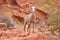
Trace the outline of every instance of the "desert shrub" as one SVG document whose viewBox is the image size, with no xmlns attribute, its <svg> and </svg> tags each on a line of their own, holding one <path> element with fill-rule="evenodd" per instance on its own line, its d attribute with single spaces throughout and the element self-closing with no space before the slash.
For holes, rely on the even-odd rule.
<svg viewBox="0 0 60 40">
<path fill-rule="evenodd" d="M 54 32 L 57 30 L 54 29 L 49 30 L 54 34 Z"/>
<path fill-rule="evenodd" d="M 50 14 L 50 16 L 48 18 L 48 23 L 53 24 L 51 25 L 56 25 L 58 28 L 60 26 L 60 22 L 59 13 L 54 13 Z"/>
<path fill-rule="evenodd" d="M 60 15 L 59 17 L 60 13 L 59 15 L 60 12 L 55 13 L 50 14 L 49 18 L 48 16 L 48 23 L 52 25 L 55 25 L 58 30 L 60 29 Z M 51 31 L 53 34 L 56 30 L 54 26 L 51 30 Z"/>
</svg>

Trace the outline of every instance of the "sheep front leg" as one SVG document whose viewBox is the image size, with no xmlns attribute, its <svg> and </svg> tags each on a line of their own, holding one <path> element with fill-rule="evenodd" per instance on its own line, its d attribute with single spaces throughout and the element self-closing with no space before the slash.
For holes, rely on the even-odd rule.
<svg viewBox="0 0 60 40">
<path fill-rule="evenodd" d="M 34 34 L 34 29 L 36 25 L 36 15 L 34 15 L 33 24 L 33 32 Z"/>
<path fill-rule="evenodd" d="M 24 31 L 26 31 L 27 33 L 28 29 L 28 20 L 26 19 L 24 19 Z"/>
<path fill-rule="evenodd" d="M 32 23 L 28 23 L 27 33 L 28 31 L 30 34 L 30 24 Z"/>
<path fill-rule="evenodd" d="M 26 28 L 26 22 L 24 25 L 24 32 Z"/>
</svg>

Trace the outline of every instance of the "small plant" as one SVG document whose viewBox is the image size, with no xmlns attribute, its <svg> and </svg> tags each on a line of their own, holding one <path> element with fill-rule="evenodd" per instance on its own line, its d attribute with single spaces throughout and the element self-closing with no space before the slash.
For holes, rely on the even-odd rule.
<svg viewBox="0 0 60 40">
<path fill-rule="evenodd" d="M 49 30 L 54 34 L 54 32 L 57 30 L 54 29 Z"/>
<path fill-rule="evenodd" d="M 57 27 L 60 27 L 60 18 L 58 17 L 59 15 L 59 13 L 52 13 L 48 19 L 48 23 L 53 24 Z"/>
</svg>

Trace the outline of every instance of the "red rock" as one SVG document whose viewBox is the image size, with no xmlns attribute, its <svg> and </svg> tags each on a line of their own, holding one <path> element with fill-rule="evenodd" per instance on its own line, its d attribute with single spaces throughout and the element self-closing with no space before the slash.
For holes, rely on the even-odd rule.
<svg viewBox="0 0 60 40">
<path fill-rule="evenodd" d="M 0 30 L 5 30 L 3 31 L 7 30 L 7 24 L 5 23 L 0 23 Z"/>
<path fill-rule="evenodd" d="M 25 0 L 27 1 L 23 0 L 16 0 L 17 4 L 21 7 L 22 7 L 29 4 L 30 2 L 30 0 Z"/>
<path fill-rule="evenodd" d="M 14 0 L 5 0 L 7 4 L 15 4 L 17 2 Z"/>
<path fill-rule="evenodd" d="M 39 35 L 37 39 L 38 40 L 48 40 L 50 39 L 43 36 L 41 34 L 37 34 Z"/>
<path fill-rule="evenodd" d="M 25 37 L 19 37 L 18 40 L 25 40 Z"/>
<path fill-rule="evenodd" d="M 1 35 L 0 40 L 4 40 L 8 38 L 6 36 L 2 36 Z"/>
<path fill-rule="evenodd" d="M 4 4 L 4 0 L 0 0 L 0 4 Z"/>
<path fill-rule="evenodd" d="M 34 5 L 38 3 L 38 0 L 30 0 L 30 3 L 34 4 Z"/>
<path fill-rule="evenodd" d="M 1 36 L 6 36 L 7 38 L 16 37 L 14 36 L 19 37 L 24 37 L 30 34 L 27 32 L 23 32 L 19 30 L 8 30 L 6 31 L 2 31 L 0 34 Z M 3 35 L 1 35 L 1 34 L 2 34 Z"/>
<path fill-rule="evenodd" d="M 18 37 L 10 37 L 12 38 L 8 38 L 11 40 L 18 40 Z"/>
<path fill-rule="evenodd" d="M 16 35 L 16 36 L 21 37 L 25 37 L 30 34 L 27 32 L 21 32 Z"/>
<path fill-rule="evenodd" d="M 8 31 L 2 32 L 2 36 L 6 36 L 7 38 L 14 37 L 16 35 L 16 31 L 15 33 L 11 31 L 10 31 L 6 30 Z"/>
<path fill-rule="evenodd" d="M 37 0 L 36 1 L 36 3 L 34 0 L 26 0 L 28 1 L 24 2 L 24 0 L 23 1 L 21 0 L 16 0 L 17 4 L 21 7 L 16 9 L 17 10 L 13 9 L 15 10 L 11 9 L 11 10 L 15 16 L 18 16 L 23 18 L 28 14 L 26 13 L 30 13 L 31 12 L 31 8 L 29 8 L 29 7 L 32 1 L 33 2 L 34 1 L 36 4 L 37 2 Z M 47 17 L 47 13 L 45 13 L 45 12 L 40 10 L 40 7 L 37 7 L 36 10 L 38 12 L 34 12 L 36 13 L 36 17 L 39 19 L 45 19 L 49 17 Z M 10 0 L 5 0 L 10 4 L 9 2 L 11 1 L 11 2 L 15 1 L 13 0 L 8 1 Z M 6 10 L 5 8 L 4 10 Z M 12 3 L 12 4 L 13 4 L 14 3 Z M 38 6 L 38 5 L 37 4 L 37 6 Z M 13 5 L 13 7 L 14 7 L 14 6 Z M 23 6 L 24 6 L 24 7 L 23 8 Z M 19 9 L 20 9 L 20 10 L 19 11 Z M 21 17 L 21 15 L 22 15 L 22 16 Z"/>
<path fill-rule="evenodd" d="M 27 40 L 37 40 L 38 35 L 34 34 L 31 34 L 27 36 L 26 39 Z"/>
<path fill-rule="evenodd" d="M 40 35 L 41 34 L 37 35 L 39 34 L 31 34 L 27 36 L 25 40 L 49 40 L 49 39 L 45 37 Z"/>
</svg>

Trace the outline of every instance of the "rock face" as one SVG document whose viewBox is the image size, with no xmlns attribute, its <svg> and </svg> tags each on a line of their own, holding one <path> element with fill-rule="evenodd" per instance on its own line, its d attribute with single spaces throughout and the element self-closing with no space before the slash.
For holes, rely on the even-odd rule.
<svg viewBox="0 0 60 40">
<path fill-rule="evenodd" d="M 35 0 L 28 0 L 24 1 L 20 0 L 22 1 L 16 0 L 17 4 L 21 7 L 20 10 L 22 12 L 23 12 L 27 14 L 31 12 L 31 4 L 36 5 L 36 12 L 35 12 L 38 19 L 40 19 L 42 18 L 38 16 L 42 16 L 44 20 L 45 17 L 45 19 L 49 17 L 47 16 L 48 14 L 43 11 L 40 10 L 38 6 L 39 6 L 38 3 L 38 1 L 37 0 L 33 1 Z M 24 6 L 24 7 L 23 8 L 23 6 Z"/>
<path fill-rule="evenodd" d="M 38 1 L 36 0 L 35 2 L 34 0 L 26 0 L 24 1 L 24 0 L 6 0 L 5 2 L 7 3 L 0 6 L 0 9 L 5 16 L 5 14 L 9 14 L 9 16 L 7 17 L 8 18 L 8 20 L 12 21 L 13 18 L 14 23 L 16 25 L 16 24 L 20 24 L 21 21 L 24 21 L 24 18 L 27 15 L 31 13 L 31 4 L 36 5 L 36 11 L 35 11 L 36 17 L 37 19 L 39 19 L 39 20 L 44 20 L 47 21 L 48 18 L 48 13 L 45 12 L 44 11 L 40 10 L 40 8 L 38 4 Z M 10 14 L 12 14 L 12 16 Z M 17 3 L 15 4 L 15 3 Z M 9 11 L 7 12 L 7 11 Z M 10 3 L 9 2 L 10 2 Z M 13 5 L 12 5 L 13 4 Z M 9 12 L 10 12 L 10 13 Z M 9 16 L 10 16 L 10 17 Z M 20 25 L 19 26 L 20 26 Z"/>
<path fill-rule="evenodd" d="M 49 40 L 49 39 L 44 37 L 39 34 L 30 34 L 26 32 L 25 34 L 25 32 L 14 29 L 12 30 L 1 31 L 0 36 L 0 40 L 13 40 L 11 39 L 16 40 Z"/>
<path fill-rule="evenodd" d="M 16 1 L 14 0 L 6 0 L 4 1 L 8 4 L 12 4 L 10 5 L 14 4 L 12 5 L 16 4 Z"/>
<path fill-rule="evenodd" d="M 17 16 L 24 18 L 27 14 L 31 13 L 31 4 L 36 5 L 36 12 L 35 12 L 37 17 L 37 19 L 40 19 L 41 20 L 41 19 L 47 19 L 49 17 L 47 16 L 49 14 L 41 10 L 40 10 L 40 7 L 38 7 L 39 5 L 38 5 L 38 0 L 5 0 L 5 3 L 10 4 L 8 5 L 10 8 L 14 8 L 14 9 L 11 9 L 13 13 L 14 12 L 14 15 Z M 16 6 L 18 5 L 19 7 L 12 6 L 15 4 Z M 17 10 L 15 10 L 16 8 Z M 18 4 L 16 5 L 16 4 Z M 2 0 L 3 1 L 3 0 Z M 13 4 L 13 5 L 12 4 Z M 6 6 L 6 5 L 5 5 Z M 10 5 L 10 6 L 9 5 Z M 16 14 L 16 15 L 15 14 Z"/>
<path fill-rule="evenodd" d="M 5 23 L 0 23 L 0 30 L 7 30 L 7 24 Z"/>
<path fill-rule="evenodd" d="M 37 5 L 37 0 L 0 0 L 0 4 L 3 4 L 0 6 L 0 9 L 3 15 L 4 13 L 7 14 L 6 12 L 8 11 L 9 12 L 13 15 L 13 17 L 10 15 L 9 16 L 11 16 L 14 19 L 14 22 L 19 22 L 19 19 L 16 18 L 19 17 L 20 18 L 21 17 L 21 18 L 24 18 L 27 14 L 31 13 L 31 6 L 29 5 L 34 4 L 35 5 L 36 4 Z M 7 29 L 7 25 L 10 26 L 10 24 L 8 22 L 7 25 L 3 24 L 0 25 L 0 27 L 1 29 L 0 30 L 3 30 L 0 32 L 0 40 L 50 40 L 48 38 L 45 38 L 46 37 L 40 36 L 40 34 L 30 34 L 28 32 L 24 32 L 16 29 L 11 29 L 11 30 Z M 41 19 L 43 17 L 43 19 L 45 19 L 47 14 L 39 9 L 38 7 L 36 7 L 36 12 L 35 12 L 37 17 L 37 19 Z M 5 29 L 6 31 L 4 31 Z M 17 16 L 17 17 L 14 17 Z M 8 18 L 11 21 L 10 19 Z M 4 3 L 4 4 L 3 3 Z M 9 13 L 8 13 L 9 14 Z M 40 17 L 41 16 L 41 17 Z M 5 20 L 4 20 L 5 21 Z M 6 22 L 5 22 L 6 23 Z M 20 26 L 20 25 L 19 25 Z"/>
<path fill-rule="evenodd" d="M 44 37 L 39 34 L 31 34 L 27 36 L 26 39 L 27 40 L 49 40 L 49 39 Z"/>
<path fill-rule="evenodd" d="M 4 0 L 0 0 L 0 4 L 4 4 Z"/>
</svg>

